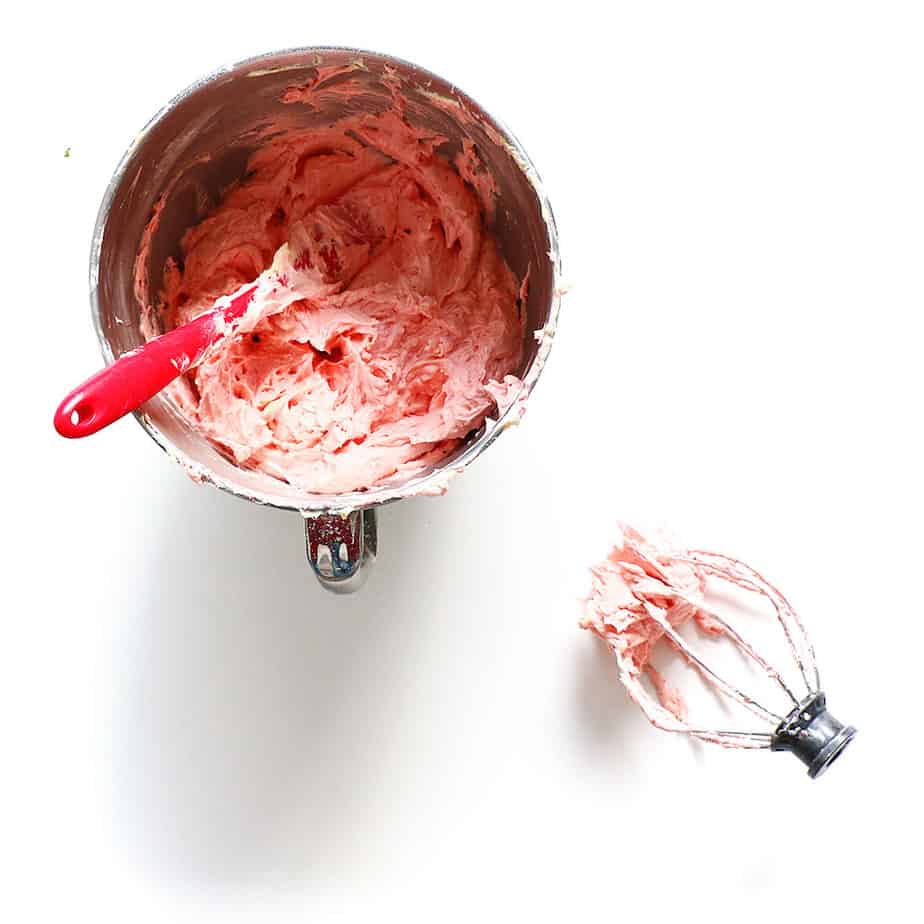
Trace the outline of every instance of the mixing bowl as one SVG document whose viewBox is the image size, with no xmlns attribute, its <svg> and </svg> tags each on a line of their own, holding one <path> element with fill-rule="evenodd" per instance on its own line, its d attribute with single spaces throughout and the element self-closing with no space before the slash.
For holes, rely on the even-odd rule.
<svg viewBox="0 0 924 924">
<path fill-rule="evenodd" d="M 143 233 L 157 205 L 161 209 L 141 278 L 148 293 L 160 291 L 166 258 L 179 256 L 182 234 L 209 214 L 229 185 L 244 176 L 247 160 L 267 133 L 327 125 L 349 112 L 379 112 L 393 105 L 396 86 L 406 101 L 405 118 L 450 139 L 443 150 L 451 158 L 468 138 L 495 179 L 498 195 L 491 230 L 517 279 L 529 273 L 524 352 L 518 375 L 524 382 L 519 396 L 499 419 L 488 418 L 449 458 L 407 480 L 340 495 L 310 494 L 261 472 L 241 468 L 189 425 L 166 395 L 156 396 L 135 414 L 140 426 L 193 477 L 248 501 L 296 511 L 305 518 L 307 556 L 321 582 L 332 591 L 350 591 L 359 586 L 376 551 L 376 506 L 412 495 L 442 493 L 450 477 L 472 463 L 522 412 L 523 404 L 536 383 L 552 343 L 558 309 L 559 256 L 554 218 L 533 165 L 510 131 L 450 82 L 413 64 L 381 54 L 344 48 L 302 48 L 271 53 L 222 68 L 193 84 L 166 104 L 132 142 L 107 188 L 95 226 L 90 263 L 90 289 L 93 319 L 107 363 L 144 342 L 134 266 Z M 306 85 L 329 67 L 343 67 L 361 90 L 345 102 L 342 94 L 319 95 L 315 106 L 285 105 L 280 98 L 289 87 Z"/>
</svg>

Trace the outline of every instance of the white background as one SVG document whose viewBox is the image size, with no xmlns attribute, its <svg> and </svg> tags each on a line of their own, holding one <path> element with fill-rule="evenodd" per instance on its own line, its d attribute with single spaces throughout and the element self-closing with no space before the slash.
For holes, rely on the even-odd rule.
<svg viewBox="0 0 924 924">
<path fill-rule="evenodd" d="M 3 42 L 4 474 L 3 728 L 0 916 L 9 921 L 659 920 L 829 920 L 851 911 L 915 918 L 921 819 L 919 658 L 922 639 L 921 336 L 924 181 L 922 26 L 918 4 L 872 3 L 240 4 L 33 4 L 5 14 Z M 56 402 L 100 363 L 87 305 L 86 264 L 95 209 L 121 153 L 150 115 L 174 93 L 215 66 L 263 51 L 305 44 L 349 44 L 404 56 L 454 80 L 512 127 L 541 170 L 559 221 L 568 294 L 554 351 L 522 427 L 504 437 L 440 499 L 417 499 L 382 510 L 378 569 L 354 599 L 325 595 L 305 565 L 299 517 L 252 506 L 187 480 L 130 419 L 85 442 L 63 442 L 50 427 Z M 788 755 L 732 754 L 655 732 L 627 702 L 606 652 L 575 624 L 590 564 L 605 554 L 619 518 L 668 523 L 692 544 L 738 555 L 776 579 L 798 606 L 813 633 L 833 713 L 861 730 L 844 760 L 814 784 Z"/>
</svg>

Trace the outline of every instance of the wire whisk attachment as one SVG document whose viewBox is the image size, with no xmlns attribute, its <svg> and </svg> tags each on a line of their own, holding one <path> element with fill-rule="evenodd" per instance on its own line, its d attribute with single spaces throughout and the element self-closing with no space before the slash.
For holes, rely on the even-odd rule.
<svg viewBox="0 0 924 924">
<path fill-rule="evenodd" d="M 800 618 L 783 594 L 751 567 L 730 557 L 706 551 L 682 549 L 667 541 L 655 543 L 630 527 L 622 525 L 620 539 L 605 561 L 592 568 L 592 586 L 580 625 L 601 637 L 615 654 L 621 682 L 654 726 L 731 748 L 789 750 L 807 766 L 810 778 L 816 778 L 832 764 L 857 733 L 855 729 L 839 722 L 827 710 L 814 650 Z M 690 723 L 684 698 L 652 661 L 663 653 L 675 655 L 713 691 L 759 721 L 759 727 L 731 730 Z M 755 595 L 771 605 L 792 663 L 778 668 L 747 637 L 735 614 L 723 615 L 706 602 L 706 593 L 724 585 Z M 689 624 L 706 637 L 723 638 L 775 689 L 783 708 L 773 707 L 726 678 L 704 660 L 682 633 Z"/>
</svg>

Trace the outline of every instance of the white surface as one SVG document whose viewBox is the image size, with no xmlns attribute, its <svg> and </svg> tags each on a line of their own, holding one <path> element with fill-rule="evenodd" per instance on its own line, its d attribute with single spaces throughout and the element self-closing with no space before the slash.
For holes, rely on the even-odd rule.
<svg viewBox="0 0 924 924">
<path fill-rule="evenodd" d="M 2 911 L 5 921 L 237 921 L 652 920 L 771 920 L 780 902 L 799 920 L 832 920 L 849 911 L 913 918 L 921 813 L 916 649 L 921 645 L 921 460 L 922 25 L 916 4 L 790 3 L 609 4 L 570 3 L 556 11 L 491 3 L 256 6 L 159 3 L 141 13 L 122 4 L 31 6 L 4 35 L 5 434 L 3 713 Z M 65 443 L 50 428 L 55 403 L 100 362 L 86 300 L 86 259 L 97 203 L 121 152 L 150 115 L 177 90 L 218 64 L 282 46 L 335 43 L 371 47 L 414 60 L 456 81 L 513 127 L 543 174 L 559 220 L 566 274 L 575 286 L 563 305 L 561 332 L 522 429 L 504 437 L 441 499 L 418 499 L 381 511 L 379 566 L 360 596 L 340 600 L 322 593 L 304 563 L 298 516 L 256 508 L 185 480 L 130 419 L 83 443 Z M 860 738 L 840 764 L 814 785 L 787 755 L 729 754 L 654 732 L 626 702 L 609 659 L 575 623 L 588 565 L 605 553 L 617 517 L 668 522 L 691 542 L 748 559 L 787 590 L 811 627 L 834 714 L 859 726 Z M 12 319 L 18 316 L 49 339 L 39 350 Z"/>
</svg>

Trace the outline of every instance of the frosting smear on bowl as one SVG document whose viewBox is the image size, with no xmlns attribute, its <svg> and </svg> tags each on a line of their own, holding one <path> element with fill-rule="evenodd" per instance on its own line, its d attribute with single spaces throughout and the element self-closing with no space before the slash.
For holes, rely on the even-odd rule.
<svg viewBox="0 0 924 924">
<path fill-rule="evenodd" d="M 259 304 L 247 313 L 253 318 L 171 387 L 170 397 L 190 423 L 243 467 L 258 469 L 310 493 L 338 494 L 411 477 L 445 458 L 495 409 L 498 399 L 517 390 L 523 340 L 523 291 L 485 225 L 482 201 L 438 149 L 447 139 L 410 126 L 398 112 L 351 116 L 328 128 L 291 132 L 268 141 L 251 156 L 243 179 L 226 192 L 216 210 L 182 237 L 180 259 L 166 261 L 163 289 L 146 309 L 148 334 L 186 323 L 213 306 L 213 302 L 266 272 L 283 244 L 297 272 L 280 271 L 279 285 L 290 288 L 285 309 L 261 313 Z M 147 255 L 144 243 L 136 267 L 136 277 Z"/>
</svg>

